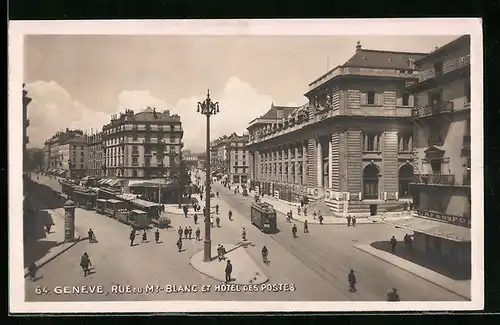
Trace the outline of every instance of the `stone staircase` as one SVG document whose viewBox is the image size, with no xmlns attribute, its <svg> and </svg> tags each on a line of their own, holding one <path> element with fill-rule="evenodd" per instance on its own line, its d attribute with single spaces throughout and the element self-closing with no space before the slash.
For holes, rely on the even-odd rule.
<svg viewBox="0 0 500 325">
<path fill-rule="evenodd" d="M 324 198 L 314 198 L 314 202 L 307 204 L 308 215 L 312 215 L 314 211 L 321 213 L 321 215 L 326 216 L 332 216 L 333 214 L 333 210 L 329 207 Z M 311 202 L 311 201 L 312 200 L 308 201 Z"/>
</svg>

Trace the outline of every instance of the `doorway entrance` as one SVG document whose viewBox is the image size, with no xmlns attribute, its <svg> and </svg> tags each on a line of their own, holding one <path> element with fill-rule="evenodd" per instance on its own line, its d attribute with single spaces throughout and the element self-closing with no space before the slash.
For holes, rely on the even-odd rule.
<svg viewBox="0 0 500 325">
<path fill-rule="evenodd" d="M 371 206 L 370 204 L 370 216 L 374 216 L 377 215 L 377 206 L 376 204 L 372 204 Z"/>
</svg>

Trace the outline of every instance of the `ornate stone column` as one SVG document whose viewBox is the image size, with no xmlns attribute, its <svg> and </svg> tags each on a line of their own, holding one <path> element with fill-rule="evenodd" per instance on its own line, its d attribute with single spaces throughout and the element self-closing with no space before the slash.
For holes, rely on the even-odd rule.
<svg viewBox="0 0 500 325">
<path fill-rule="evenodd" d="M 65 213 L 65 232 L 64 241 L 67 242 L 73 242 L 75 239 L 75 211 L 76 207 L 75 203 L 71 200 L 67 200 L 63 206 Z"/>
</svg>

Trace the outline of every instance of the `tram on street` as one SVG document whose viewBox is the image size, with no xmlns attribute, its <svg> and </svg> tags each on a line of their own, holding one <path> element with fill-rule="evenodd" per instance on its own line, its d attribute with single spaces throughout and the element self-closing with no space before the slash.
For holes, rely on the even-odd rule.
<svg viewBox="0 0 500 325">
<path fill-rule="evenodd" d="M 96 206 L 95 208 L 97 213 L 104 214 L 105 214 L 106 205 L 107 201 L 106 199 L 98 198 L 100 199 L 96 199 Z"/>
<path fill-rule="evenodd" d="M 115 218 L 116 218 L 118 213 L 127 208 L 127 204 L 126 202 L 114 199 L 108 199 L 106 203 L 105 209 L 104 213 L 110 217 Z"/>
<path fill-rule="evenodd" d="M 87 190 L 80 189 L 78 190 L 74 190 L 73 193 L 72 199 L 77 205 L 79 207 L 83 208 L 87 210 L 93 210 L 96 203 L 96 194 L 92 192 Z"/>
<path fill-rule="evenodd" d="M 278 231 L 277 224 L 277 218 L 275 209 L 272 205 L 264 202 L 253 202 L 251 208 L 251 222 L 256 226 L 262 231 L 266 233 L 273 233 Z"/>
<path fill-rule="evenodd" d="M 141 210 L 135 209 L 130 211 L 129 216 L 129 223 L 135 227 L 135 229 L 147 229 L 149 228 L 150 220 L 148 216 L 147 212 Z"/>
</svg>

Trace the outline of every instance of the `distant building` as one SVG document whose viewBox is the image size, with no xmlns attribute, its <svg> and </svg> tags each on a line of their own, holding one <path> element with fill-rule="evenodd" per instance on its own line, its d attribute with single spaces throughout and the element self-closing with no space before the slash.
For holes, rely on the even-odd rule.
<svg viewBox="0 0 500 325">
<path fill-rule="evenodd" d="M 211 143 L 211 168 L 212 172 L 217 173 L 228 179 L 232 184 L 246 184 L 248 180 L 249 164 L 249 159 L 248 150 L 246 147 L 248 143 L 248 135 L 245 134 L 240 136 L 234 133 L 229 136 L 224 136 L 219 138 Z"/>
<path fill-rule="evenodd" d="M 183 150 L 182 153 L 182 158 L 188 167 L 198 167 L 199 165 L 199 158 L 200 154 L 198 153 L 194 153 L 190 150 Z"/>
<path fill-rule="evenodd" d="M 416 213 L 419 217 L 407 222 L 408 226 L 415 231 L 415 248 L 433 257 L 437 256 L 456 266 L 470 267 L 471 257 L 470 235 L 471 217 L 471 121 L 470 36 L 466 35 L 454 40 L 415 62 L 420 70 L 419 82 L 408 88 L 415 97 L 416 107 L 412 110 L 415 132 L 414 146 L 417 157 L 414 163 L 416 174 L 410 186 Z"/>
<path fill-rule="evenodd" d="M 87 175 L 88 155 L 88 146 L 86 137 L 81 130 L 71 130 L 67 129 L 63 132 L 58 132 L 51 138 L 45 142 L 44 151 L 44 165 L 45 169 L 53 174 L 63 177 L 76 178 L 81 178 Z"/>
<path fill-rule="evenodd" d="M 179 164 L 181 157 L 183 130 L 179 114 L 171 115 L 169 111 L 158 112 L 150 107 L 138 113 L 128 109 L 123 113 L 112 117 L 111 122 L 103 127 L 102 134 L 103 162 L 102 166 L 104 175 L 110 178 L 115 177 L 129 179 L 144 179 L 159 178 L 169 174 L 175 166 Z"/>
<path fill-rule="evenodd" d="M 411 151 L 412 145 L 412 134 L 411 111 L 414 106 L 414 97 L 404 89 L 410 84 L 418 81 L 418 72 L 414 62 L 424 57 L 426 53 L 413 53 L 362 49 L 358 41 L 354 55 L 346 62 L 336 67 L 309 84 L 309 89 L 304 96 L 308 99 L 308 104 L 295 108 L 274 106 L 263 116 L 251 122 L 248 128 L 250 135 L 249 147 L 251 152 L 251 187 L 287 201 L 301 201 L 306 195 L 310 201 L 321 200 L 331 210 L 332 214 L 341 216 L 351 213 L 361 216 L 375 215 L 401 204 L 399 200 L 409 197 L 408 185 L 413 176 Z"/>
<path fill-rule="evenodd" d="M 87 136 L 88 152 L 88 176 L 104 176 L 103 169 L 103 159 L 104 153 L 102 147 L 102 140 L 103 142 L 102 131 L 97 133 L 92 133 Z"/>
</svg>

